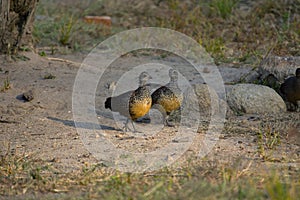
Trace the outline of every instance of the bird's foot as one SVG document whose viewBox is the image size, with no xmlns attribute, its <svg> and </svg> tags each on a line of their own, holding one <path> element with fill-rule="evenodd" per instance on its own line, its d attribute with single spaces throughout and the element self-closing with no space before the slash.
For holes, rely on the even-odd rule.
<svg viewBox="0 0 300 200">
<path fill-rule="evenodd" d="M 122 130 L 123 130 L 124 134 L 125 133 L 129 131 L 133 133 L 143 133 L 139 131 L 135 128 L 133 121 L 131 121 L 132 127 L 133 128 L 132 130 L 129 126 L 129 121 L 127 121 L 124 126 Z"/>
<path fill-rule="evenodd" d="M 131 129 L 127 126 L 124 126 L 122 130 L 124 133 L 130 132 L 135 133 L 144 133 L 140 131 L 138 131 L 138 130 L 134 128 L 135 129 Z"/>
<path fill-rule="evenodd" d="M 124 133 L 129 132 L 134 132 L 132 133 L 139 132 L 135 129 L 136 128 L 132 129 L 125 125 L 122 129 L 122 130 Z"/>
<path fill-rule="evenodd" d="M 134 130 L 133 133 L 140 133 L 138 134 L 144 133 L 142 131 Z"/>
<path fill-rule="evenodd" d="M 122 129 L 123 133 L 125 133 L 129 131 L 130 129 L 126 126 L 125 125 Z"/>
<path fill-rule="evenodd" d="M 296 104 L 297 104 L 296 107 L 296 112 L 300 112 L 300 101 L 297 101 Z"/>
<path fill-rule="evenodd" d="M 166 119 L 164 125 L 170 127 L 175 127 L 176 126 L 175 122 L 171 122 L 167 120 Z"/>
<path fill-rule="evenodd" d="M 129 119 L 127 119 L 127 121 L 125 123 L 123 128 L 122 129 L 123 132 L 125 133 L 129 131 L 131 131 L 131 130 L 128 125 L 129 123 Z"/>
</svg>

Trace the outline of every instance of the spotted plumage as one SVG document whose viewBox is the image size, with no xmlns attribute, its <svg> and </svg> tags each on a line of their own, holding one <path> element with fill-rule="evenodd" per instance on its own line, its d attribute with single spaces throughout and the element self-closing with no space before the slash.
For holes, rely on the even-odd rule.
<svg viewBox="0 0 300 200">
<path fill-rule="evenodd" d="M 130 98 L 129 105 L 129 113 L 131 117 L 132 120 L 135 120 L 145 115 L 150 110 L 152 103 L 152 101 L 150 93 L 149 86 L 145 85 L 146 86 L 140 87 L 136 90 L 135 90 Z"/>
<path fill-rule="evenodd" d="M 151 96 L 152 98 L 152 107 L 156 106 L 161 111 L 163 108 L 164 119 L 165 117 L 164 121 L 165 125 L 172 126 L 174 126 L 169 123 L 168 119 L 171 113 L 176 110 L 180 108 L 183 98 L 182 92 L 181 91 L 178 86 L 178 73 L 175 69 L 170 69 L 169 71 L 170 81 L 167 85 L 163 86 L 162 86 L 153 92 Z"/>
<path fill-rule="evenodd" d="M 136 90 L 127 92 L 115 97 L 108 97 L 105 102 L 105 108 L 107 108 L 113 111 L 114 112 L 118 112 L 122 115 L 126 117 L 127 117 L 127 122 L 126 122 L 123 130 L 125 131 L 130 130 L 128 126 L 129 121 L 131 122 L 135 133 L 136 129 L 133 123 L 135 120 L 143 116 L 148 113 L 151 107 L 152 103 L 152 101 L 150 93 L 150 86 L 145 83 L 152 77 L 146 72 L 142 72 L 139 77 L 139 86 Z"/>
<path fill-rule="evenodd" d="M 300 108 L 300 68 L 297 68 L 296 72 L 296 76 L 291 77 L 285 80 L 283 84 L 281 84 L 280 91 L 285 101 L 291 104 L 291 107 L 289 107 L 289 110 L 293 110 L 293 108 L 299 109 L 298 110 L 299 112 Z"/>
</svg>

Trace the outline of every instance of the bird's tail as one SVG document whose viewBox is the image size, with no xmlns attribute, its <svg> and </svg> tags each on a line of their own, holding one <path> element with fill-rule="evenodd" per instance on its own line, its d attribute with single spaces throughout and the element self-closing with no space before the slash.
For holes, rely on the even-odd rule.
<svg viewBox="0 0 300 200">
<path fill-rule="evenodd" d="M 112 109 L 111 106 L 111 99 L 113 98 L 109 97 L 108 97 L 105 102 L 105 108 L 108 109 L 109 107 L 110 111 Z"/>
</svg>

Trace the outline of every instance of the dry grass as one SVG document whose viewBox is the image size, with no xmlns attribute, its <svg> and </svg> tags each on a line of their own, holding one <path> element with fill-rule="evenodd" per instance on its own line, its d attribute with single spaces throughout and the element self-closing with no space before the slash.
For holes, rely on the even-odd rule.
<svg viewBox="0 0 300 200">
<path fill-rule="evenodd" d="M 179 1 L 179 0 L 145 1 L 142 2 L 134 0 L 124 2 L 119 0 L 111 1 L 102 0 L 104 1 L 92 1 L 89 6 L 78 3 L 71 5 L 60 5 L 41 2 L 37 13 L 44 20 L 36 20 L 35 38 L 39 44 L 43 46 L 47 45 L 49 46 L 66 45 L 75 50 L 89 49 L 112 34 L 121 30 L 138 27 L 147 26 L 152 26 L 169 28 L 184 33 L 193 38 L 206 48 L 207 51 L 214 57 L 217 62 L 241 63 L 246 64 L 257 65 L 271 49 L 271 54 L 280 55 L 285 55 L 299 56 L 300 32 L 299 22 L 300 18 L 300 4 L 299 0 L 280 0 L 276 1 L 266 0 L 255 1 L 256 3 L 247 0 L 249 11 L 244 11 L 240 2 L 236 0 L 215 0 L 211 1 L 199 0 Z M 110 30 L 106 30 L 104 26 L 85 24 L 82 19 L 85 15 L 110 15 L 113 19 L 113 24 Z"/>
<path fill-rule="evenodd" d="M 1 86 L 0 88 L 0 92 L 3 92 L 11 88 L 11 85 L 9 77 L 8 76 L 4 79 L 3 84 L 2 88 Z"/>
<path fill-rule="evenodd" d="M 214 199 L 299 199 L 300 184 L 298 178 L 288 175 L 288 170 L 261 171 L 260 176 L 256 171 L 252 161 L 245 162 L 243 159 L 236 160 L 232 162 L 220 164 L 217 160 L 212 162 L 200 161 L 202 163 L 190 162 L 184 167 L 177 169 L 165 168 L 152 173 L 137 174 L 123 173 L 110 169 L 102 165 L 91 165 L 87 163 L 79 171 L 68 173 L 64 173 L 53 166 L 51 162 L 48 162 L 35 158 L 35 156 L 24 153 L 13 152 L 8 148 L 6 154 L 2 155 L 0 161 L 0 193 L 2 197 L 8 198 L 18 196 L 22 198 L 39 199 L 39 198 L 54 199 L 154 199 L 197 199 L 201 198 Z"/>
</svg>

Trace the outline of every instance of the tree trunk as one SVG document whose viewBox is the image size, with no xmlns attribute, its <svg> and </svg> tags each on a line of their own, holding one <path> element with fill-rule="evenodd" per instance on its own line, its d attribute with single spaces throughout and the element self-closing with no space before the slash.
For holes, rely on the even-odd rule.
<svg viewBox="0 0 300 200">
<path fill-rule="evenodd" d="M 33 49 L 32 40 L 32 31 L 34 18 L 34 14 L 37 4 L 38 0 L 0 0 L 0 53 L 11 54 L 16 54 L 18 50 L 21 46 L 25 46 Z"/>
</svg>

